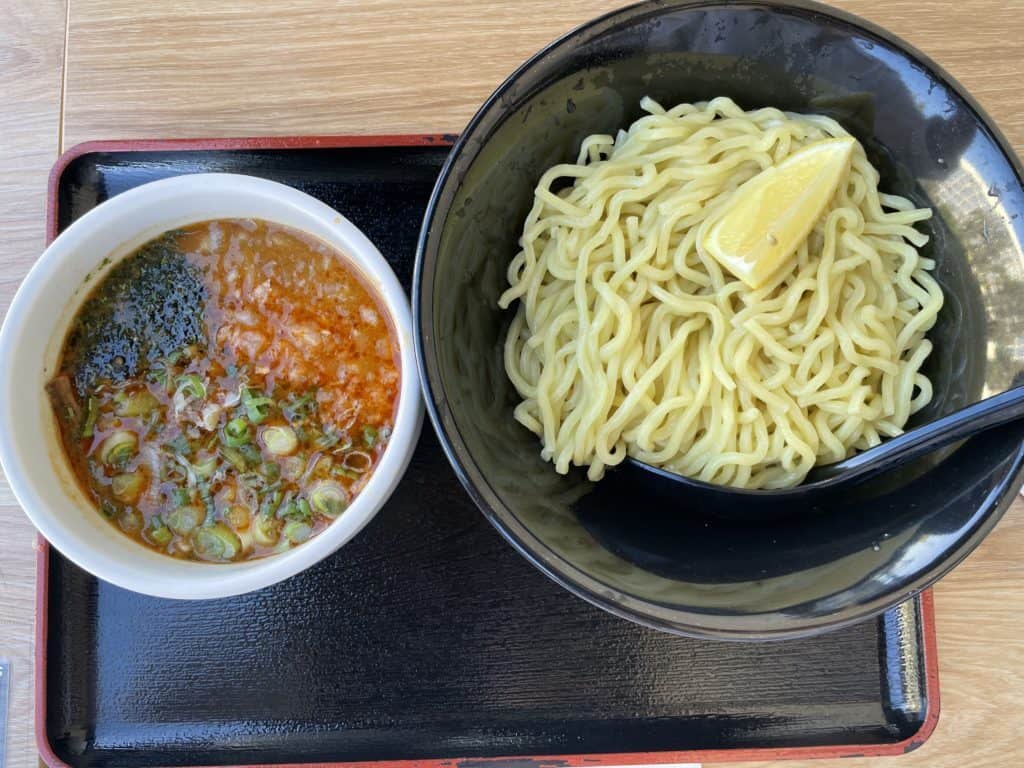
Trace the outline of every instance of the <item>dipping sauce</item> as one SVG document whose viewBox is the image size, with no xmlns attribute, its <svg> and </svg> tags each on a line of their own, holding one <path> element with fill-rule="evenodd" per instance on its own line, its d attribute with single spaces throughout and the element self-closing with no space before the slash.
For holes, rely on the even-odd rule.
<svg viewBox="0 0 1024 768">
<path fill-rule="evenodd" d="M 284 551 L 311 538 L 340 516 L 368 481 L 386 446 L 393 424 L 400 380 L 397 342 L 382 304 L 340 254 L 315 238 L 282 226 L 256 220 L 215 220 L 164 233 L 115 265 L 94 290 L 75 317 L 64 344 L 59 373 L 48 385 L 68 459 L 83 488 L 114 526 L 149 547 L 178 558 L 218 562 L 246 560 Z"/>
</svg>

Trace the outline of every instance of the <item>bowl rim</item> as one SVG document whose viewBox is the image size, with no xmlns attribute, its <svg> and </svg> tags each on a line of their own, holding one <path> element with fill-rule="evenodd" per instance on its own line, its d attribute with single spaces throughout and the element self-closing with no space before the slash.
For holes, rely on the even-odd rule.
<svg viewBox="0 0 1024 768">
<path fill-rule="evenodd" d="M 15 407 L 10 362 L 26 342 L 27 315 L 40 303 L 40 292 L 51 277 L 76 262 L 95 273 L 103 270 L 105 257 L 115 264 L 157 233 L 176 225 L 232 216 L 168 213 L 135 223 L 133 215 L 148 206 L 170 205 L 198 194 L 236 209 L 271 210 L 255 217 L 279 223 L 302 232 L 341 253 L 347 266 L 357 272 L 386 312 L 398 347 L 400 382 L 392 436 L 373 475 L 342 517 L 305 543 L 283 554 L 229 564 L 215 564 L 176 560 L 148 549 L 118 531 L 111 538 L 113 546 L 99 546 L 72 533 L 65 520 L 68 515 L 82 512 L 83 495 L 64 490 L 59 510 L 45 501 L 40 482 L 26 469 L 41 456 L 22 445 L 13 429 L 0 430 L 0 461 L 15 497 L 40 534 L 64 556 L 94 576 L 131 591 L 162 598 L 207 599 L 226 597 L 259 589 L 291 577 L 327 557 L 350 540 L 376 515 L 402 478 L 420 434 L 423 412 L 413 340 L 411 310 L 405 291 L 379 250 L 358 228 L 330 206 L 293 187 L 259 177 L 227 173 L 197 173 L 161 179 L 121 192 L 84 214 L 51 241 L 20 284 L 0 330 L 0 410 L 6 424 Z M 112 251 L 88 245 L 118 224 L 136 234 Z M 75 313 L 63 311 L 42 332 L 51 339 L 44 347 L 63 337 Z M 79 303 L 99 281 L 88 275 L 84 281 L 76 281 L 70 301 Z M 56 447 L 53 453 L 63 458 L 64 453 L 55 430 L 43 441 Z M 45 472 L 60 486 L 60 472 L 51 462 Z M 127 563 L 120 563 L 116 553 L 133 552 Z M 89 514 L 98 514 L 89 501 Z"/>
<path fill-rule="evenodd" d="M 745 614 L 741 625 L 704 613 L 700 624 L 691 620 L 696 614 L 667 609 L 655 614 L 647 603 L 599 581 L 553 553 L 531 533 L 501 501 L 467 449 L 444 394 L 433 344 L 433 286 L 425 283 L 424 274 L 438 207 L 455 167 L 466 148 L 476 140 L 474 134 L 493 109 L 527 72 L 561 47 L 576 44 L 612 24 L 668 12 L 684 12 L 710 8 L 753 7 L 773 12 L 804 12 L 840 21 L 901 51 L 953 91 L 975 115 L 976 122 L 987 131 L 1024 187 L 1024 166 L 999 128 L 971 94 L 949 73 L 926 54 L 893 33 L 857 15 L 810 0 L 643 0 L 577 25 L 526 59 L 491 93 L 464 128 L 441 169 L 426 208 L 417 247 L 412 294 L 416 354 L 426 410 L 451 466 L 469 495 L 487 519 L 510 544 L 545 575 L 575 595 L 615 615 L 658 630 L 695 638 L 753 641 L 800 637 L 853 625 L 913 597 L 943 577 L 970 554 L 999 521 L 1024 481 L 1024 443 L 1018 448 L 997 489 L 989 495 L 972 528 L 948 556 L 922 572 L 904 589 L 879 594 L 874 600 L 837 611 L 824 618 L 806 619 L 790 615 L 770 628 L 752 626 L 763 614 Z"/>
</svg>

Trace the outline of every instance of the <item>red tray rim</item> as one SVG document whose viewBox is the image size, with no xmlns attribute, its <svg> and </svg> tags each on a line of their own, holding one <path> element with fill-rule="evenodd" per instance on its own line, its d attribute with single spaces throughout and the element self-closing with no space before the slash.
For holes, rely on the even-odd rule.
<svg viewBox="0 0 1024 768">
<path fill-rule="evenodd" d="M 459 758 L 394 760 L 340 763 L 253 764 L 246 766 L 224 766 L 219 768 L 415 768 L 453 768 L 464 762 L 497 767 L 510 763 L 520 766 L 531 762 L 535 767 L 586 768 L 593 766 L 612 766 L 761 761 L 853 757 L 878 757 L 905 754 L 922 746 L 936 729 L 940 713 L 939 680 L 933 592 L 928 588 L 919 594 L 925 669 L 926 714 L 920 728 L 905 740 L 889 744 L 856 744 L 779 748 L 755 748 L 533 756 L 502 756 L 466 759 Z M 52 242 L 57 236 L 57 194 L 61 177 L 71 162 L 84 155 L 101 152 L 343 148 L 374 147 L 451 146 L 458 137 L 453 134 L 400 134 L 390 135 L 289 136 L 188 139 L 103 140 L 80 143 L 63 152 L 51 169 L 48 180 L 46 211 L 46 243 Z M 47 667 L 49 543 L 40 535 L 37 544 L 35 647 L 35 731 L 37 748 L 43 761 L 51 768 L 73 768 L 57 756 L 49 741 L 46 730 L 46 671 Z"/>
</svg>

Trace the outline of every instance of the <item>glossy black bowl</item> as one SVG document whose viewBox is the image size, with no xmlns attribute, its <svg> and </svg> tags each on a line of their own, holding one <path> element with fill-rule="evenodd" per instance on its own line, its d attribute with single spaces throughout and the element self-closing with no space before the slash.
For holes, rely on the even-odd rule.
<svg viewBox="0 0 1024 768">
<path fill-rule="evenodd" d="M 1010 387 L 1024 368 L 1024 172 L 1004 139 L 965 91 L 929 59 L 876 26 L 818 4 L 754 2 L 652 2 L 613 12 L 568 34 L 525 63 L 488 100 L 459 139 L 437 183 L 421 234 L 414 297 L 421 369 L 430 417 L 463 484 L 494 525 L 541 570 L 576 594 L 622 616 L 667 631 L 709 637 L 759 639 L 810 633 L 851 623 L 906 599 L 944 574 L 977 545 L 1009 504 L 1022 482 L 1024 424 L 1000 428 L 897 472 L 827 493 L 809 494 L 770 509 L 750 505 L 742 495 L 726 501 L 681 489 L 627 463 L 594 485 L 580 471 L 561 476 L 539 458 L 539 441 L 511 417 L 516 395 L 503 370 L 501 345 L 512 314 L 496 307 L 536 182 L 548 166 L 575 158 L 580 140 L 591 133 L 613 133 L 638 118 L 640 97 L 649 94 L 665 106 L 727 94 L 746 108 L 769 106 L 833 115 L 861 140 L 883 177 L 882 188 L 935 208 L 926 254 L 936 259 L 947 302 L 931 338 L 936 346 L 927 366 L 937 394 L 919 422 Z"/>
</svg>

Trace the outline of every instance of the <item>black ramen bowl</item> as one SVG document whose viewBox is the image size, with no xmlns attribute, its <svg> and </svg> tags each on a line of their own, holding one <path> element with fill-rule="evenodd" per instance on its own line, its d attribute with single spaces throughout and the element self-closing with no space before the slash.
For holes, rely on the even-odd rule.
<svg viewBox="0 0 1024 768">
<path fill-rule="evenodd" d="M 784 508 L 762 508 L 745 496 L 701 495 L 625 463 L 595 485 L 580 470 L 563 477 L 539 457 L 539 440 L 512 419 L 517 396 L 502 367 L 502 343 L 512 315 L 497 306 L 537 180 L 551 164 L 574 160 L 581 140 L 590 133 L 614 133 L 640 116 L 640 98 L 649 94 L 666 107 L 726 94 L 746 109 L 767 106 L 832 115 L 861 140 L 882 176 L 882 189 L 934 208 L 925 255 L 934 258 L 947 301 L 931 337 L 935 347 L 925 369 L 935 385 L 935 399 L 916 420 L 918 424 L 1014 385 L 1024 368 L 1024 171 L 1005 140 L 967 93 L 932 61 L 890 34 L 847 14 L 812 3 L 749 2 L 650 2 L 611 13 L 569 33 L 522 65 L 488 100 L 459 139 L 437 183 L 421 235 L 414 298 L 421 370 L 430 417 L 461 480 L 490 521 L 536 566 L 572 592 L 614 613 L 663 630 L 705 637 L 759 639 L 805 634 L 846 625 L 890 607 L 929 585 L 963 559 L 994 526 L 1022 483 L 1024 424 L 995 429 L 921 462 L 838 491 L 791 498 Z"/>
</svg>

